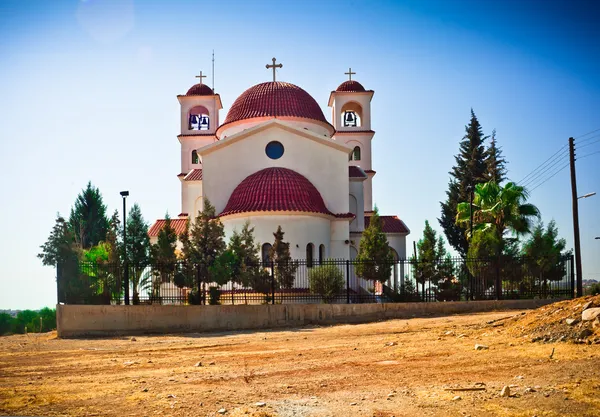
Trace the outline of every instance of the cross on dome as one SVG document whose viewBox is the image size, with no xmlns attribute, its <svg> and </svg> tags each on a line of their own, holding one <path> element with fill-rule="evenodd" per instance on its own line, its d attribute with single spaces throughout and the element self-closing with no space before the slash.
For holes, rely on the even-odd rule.
<svg viewBox="0 0 600 417">
<path fill-rule="evenodd" d="M 273 70 L 273 82 L 277 81 L 276 80 L 276 68 L 281 68 L 283 67 L 282 63 L 276 64 L 276 57 L 272 58 L 272 65 L 267 64 L 266 67 L 268 69 L 272 68 Z"/>
<path fill-rule="evenodd" d="M 202 71 L 200 71 L 200 75 L 195 76 L 195 78 L 199 78 L 200 80 L 199 84 L 201 85 L 203 84 L 203 80 L 201 79 L 208 77 L 204 75 L 203 76 Z"/>
<path fill-rule="evenodd" d="M 347 72 L 343 73 L 349 76 L 349 81 L 353 80 L 352 79 L 352 75 L 354 75 L 357 73 L 353 72 L 352 72 L 351 68 L 349 68 L 349 72 Z"/>
</svg>

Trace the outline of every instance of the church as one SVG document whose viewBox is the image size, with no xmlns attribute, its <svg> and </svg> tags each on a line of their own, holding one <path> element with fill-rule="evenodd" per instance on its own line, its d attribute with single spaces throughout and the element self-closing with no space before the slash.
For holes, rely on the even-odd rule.
<svg viewBox="0 0 600 417">
<path fill-rule="evenodd" d="M 273 64 L 266 67 L 273 70 L 273 81 L 260 83 L 249 88 L 236 98 L 222 123 L 219 113 L 222 108 L 221 97 L 202 81 L 202 72 L 198 84 L 192 86 L 185 95 L 179 95 L 181 129 L 177 138 L 180 144 L 181 170 L 178 176 L 181 187 L 181 214 L 171 222 L 178 234 L 185 231 L 188 220 L 193 221 L 207 199 L 213 204 L 224 227 L 226 240 L 248 220 L 253 227 L 256 241 L 261 245 L 263 259 L 268 253 L 278 226 L 282 227 L 293 259 L 305 259 L 309 262 L 327 259 L 353 259 L 357 256 L 363 231 L 368 226 L 373 207 L 372 183 L 376 173 L 372 165 L 372 143 L 375 133 L 371 125 L 371 103 L 374 93 L 352 78 L 352 69 L 346 74 L 350 77 L 329 94 L 328 106 L 331 110 L 331 119 L 327 120 L 319 104 L 308 92 L 293 84 L 276 80 L 275 69 L 283 67 L 273 58 Z M 383 229 L 396 259 L 406 259 L 406 237 L 410 232 L 405 223 L 396 215 L 381 215 Z M 165 220 L 157 220 L 149 230 L 151 241 L 155 242 Z"/>
</svg>

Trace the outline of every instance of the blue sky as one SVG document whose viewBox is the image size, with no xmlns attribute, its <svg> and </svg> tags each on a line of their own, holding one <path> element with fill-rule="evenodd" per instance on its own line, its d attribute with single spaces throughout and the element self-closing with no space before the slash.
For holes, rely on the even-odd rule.
<svg viewBox="0 0 600 417">
<path fill-rule="evenodd" d="M 398 214 L 412 230 L 407 243 L 420 238 L 425 219 L 438 228 L 439 202 L 444 199 L 449 172 L 472 107 L 488 135 L 494 128 L 508 162 L 509 178 L 519 181 L 568 142 L 570 136 L 578 137 L 600 127 L 600 7 L 596 1 L 411 1 L 377 2 L 341 1 L 265 2 L 201 1 L 37 1 L 5 0 L 0 3 L 0 109 L 1 217 L 4 221 L 0 255 L 0 308 L 38 308 L 55 303 L 54 269 L 42 266 L 36 256 L 52 227 L 57 212 L 67 215 L 76 196 L 89 180 L 101 189 L 110 212 L 121 206 L 120 190 L 130 190 L 129 203 L 138 202 L 149 223 L 168 211 L 175 216 L 180 209 L 179 162 L 179 109 L 176 95 L 186 93 L 200 70 L 211 77 L 211 50 L 216 50 L 215 86 L 224 104 L 221 121 L 235 98 L 250 86 L 271 79 L 265 66 L 274 55 L 284 65 L 277 78 L 303 87 L 321 104 L 326 115 L 329 92 L 346 79 L 344 73 L 350 66 L 366 88 L 375 90 L 372 107 L 375 136 L 373 144 L 374 200 L 384 214 Z M 561 234 L 572 248 L 572 231 L 569 172 L 567 168 L 533 191 L 530 200 L 540 208 L 545 223 L 555 218 Z M 581 236 L 584 278 L 600 279 L 600 215 L 600 195 L 580 201 Z M 579 195 L 600 190 L 600 153 L 578 160 Z M 579 139 L 587 146 L 577 153 L 584 156 L 600 150 L 597 133 Z"/>
</svg>

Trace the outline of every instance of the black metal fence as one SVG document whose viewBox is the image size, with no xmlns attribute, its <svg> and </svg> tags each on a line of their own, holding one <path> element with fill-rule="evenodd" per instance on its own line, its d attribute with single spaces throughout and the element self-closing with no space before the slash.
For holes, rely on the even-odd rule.
<svg viewBox="0 0 600 417">
<path fill-rule="evenodd" d="M 131 265 L 84 262 L 57 265 L 57 293 L 59 302 L 69 304 L 125 304 L 125 270 L 129 283 L 130 304 L 230 304 L 323 303 L 433 302 L 471 300 L 547 298 L 569 298 L 574 296 L 575 284 L 573 257 L 567 256 L 559 259 L 510 258 L 490 259 L 473 259 L 451 258 L 429 261 L 400 260 L 389 263 L 332 260 L 311 263 L 304 260 L 296 260 L 285 263 L 270 262 L 253 265 L 236 265 L 221 271 L 183 262 L 166 265 Z M 386 277 L 385 283 L 368 278 L 375 276 Z"/>
</svg>

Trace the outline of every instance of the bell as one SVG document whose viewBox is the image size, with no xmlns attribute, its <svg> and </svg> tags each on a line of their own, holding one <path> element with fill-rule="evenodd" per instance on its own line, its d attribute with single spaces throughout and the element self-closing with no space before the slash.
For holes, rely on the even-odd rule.
<svg viewBox="0 0 600 417">
<path fill-rule="evenodd" d="M 355 126 L 356 124 L 356 117 L 354 113 L 355 112 L 346 112 L 345 115 L 345 125 L 348 126 Z"/>
<path fill-rule="evenodd" d="M 203 130 L 208 130 L 209 126 L 209 118 L 206 116 L 201 116 L 200 123 L 200 129 Z"/>
</svg>

